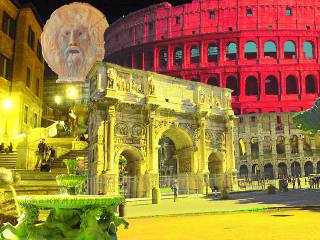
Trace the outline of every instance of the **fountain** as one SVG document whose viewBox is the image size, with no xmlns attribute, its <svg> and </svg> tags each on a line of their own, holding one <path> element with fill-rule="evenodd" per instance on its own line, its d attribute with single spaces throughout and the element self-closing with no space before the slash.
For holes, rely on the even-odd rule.
<svg viewBox="0 0 320 240">
<path fill-rule="evenodd" d="M 77 170 L 76 166 L 77 160 L 63 160 L 67 167 L 68 173 L 56 177 L 57 184 L 62 186 L 67 194 L 55 195 L 40 195 L 18 196 L 17 201 L 24 211 L 24 214 L 20 217 L 15 227 L 8 223 L 0 229 L 0 239 L 6 239 L 53 240 L 67 239 L 78 240 L 112 240 L 116 238 L 116 230 L 118 226 L 122 224 L 127 228 L 128 224 L 125 220 L 120 218 L 115 215 L 113 209 L 119 205 L 125 203 L 124 198 L 119 196 L 112 197 L 108 196 L 82 195 L 77 195 L 81 189 L 86 180 L 85 176 L 76 174 Z M 44 222 L 39 223 L 38 219 L 40 210 L 48 210 L 49 214 Z"/>
</svg>

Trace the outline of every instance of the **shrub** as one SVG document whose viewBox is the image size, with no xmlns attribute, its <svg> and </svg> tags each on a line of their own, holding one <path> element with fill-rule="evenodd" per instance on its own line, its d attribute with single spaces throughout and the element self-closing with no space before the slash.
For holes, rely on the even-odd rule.
<svg viewBox="0 0 320 240">
<path fill-rule="evenodd" d="M 269 185 L 267 188 L 267 193 L 270 194 L 275 194 L 277 189 L 276 188 L 274 185 Z"/>
</svg>

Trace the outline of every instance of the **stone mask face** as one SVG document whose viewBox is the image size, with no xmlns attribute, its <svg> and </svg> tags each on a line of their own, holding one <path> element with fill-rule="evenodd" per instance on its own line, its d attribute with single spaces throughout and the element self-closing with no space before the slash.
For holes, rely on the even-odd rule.
<svg viewBox="0 0 320 240">
<path fill-rule="evenodd" d="M 71 3 L 73 4 L 66 5 L 56 10 L 47 22 L 41 37 L 42 49 L 44 58 L 47 62 L 51 69 L 59 75 L 57 82 L 66 82 L 70 83 L 77 82 L 84 82 L 87 74 L 96 61 L 100 61 L 103 60 L 104 54 L 104 33 L 108 25 L 107 21 L 102 13 L 88 4 L 82 3 Z"/>
<path fill-rule="evenodd" d="M 61 58 L 65 65 L 70 71 L 69 75 L 73 75 L 76 76 L 80 71 L 82 67 L 85 67 L 86 62 L 85 60 L 89 54 L 90 42 L 90 38 L 88 30 L 85 26 L 76 26 L 69 24 L 62 27 L 59 33 L 58 38 L 59 52 Z M 90 53 L 94 55 L 94 52 Z"/>
</svg>

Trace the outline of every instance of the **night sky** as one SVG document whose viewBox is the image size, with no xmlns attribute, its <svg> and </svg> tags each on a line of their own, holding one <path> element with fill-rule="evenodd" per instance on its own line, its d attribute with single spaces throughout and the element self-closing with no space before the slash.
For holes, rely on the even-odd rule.
<svg viewBox="0 0 320 240">
<path fill-rule="evenodd" d="M 157 4 L 166 1 L 162 0 L 89 0 L 85 1 L 81 0 L 77 1 L 67 0 L 17 0 L 22 4 L 30 2 L 35 6 L 44 24 L 50 16 L 53 11 L 63 5 L 74 2 L 86 2 L 94 6 L 104 13 L 109 23 L 110 24 L 119 18 L 129 13 L 149 6 L 153 4 Z M 193 0 L 166 0 L 173 5 L 179 5 L 191 2 Z"/>
</svg>

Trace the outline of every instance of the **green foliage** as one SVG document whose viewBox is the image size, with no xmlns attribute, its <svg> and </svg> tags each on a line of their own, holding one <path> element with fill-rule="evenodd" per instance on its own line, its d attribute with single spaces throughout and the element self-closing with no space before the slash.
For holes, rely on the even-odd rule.
<svg viewBox="0 0 320 240">
<path fill-rule="evenodd" d="M 297 126 L 300 129 L 311 134 L 313 134 L 317 133 L 320 129 L 320 98 L 318 98 L 315 103 L 313 107 L 305 111 L 299 113 L 293 117 L 293 121 Z"/>
</svg>

